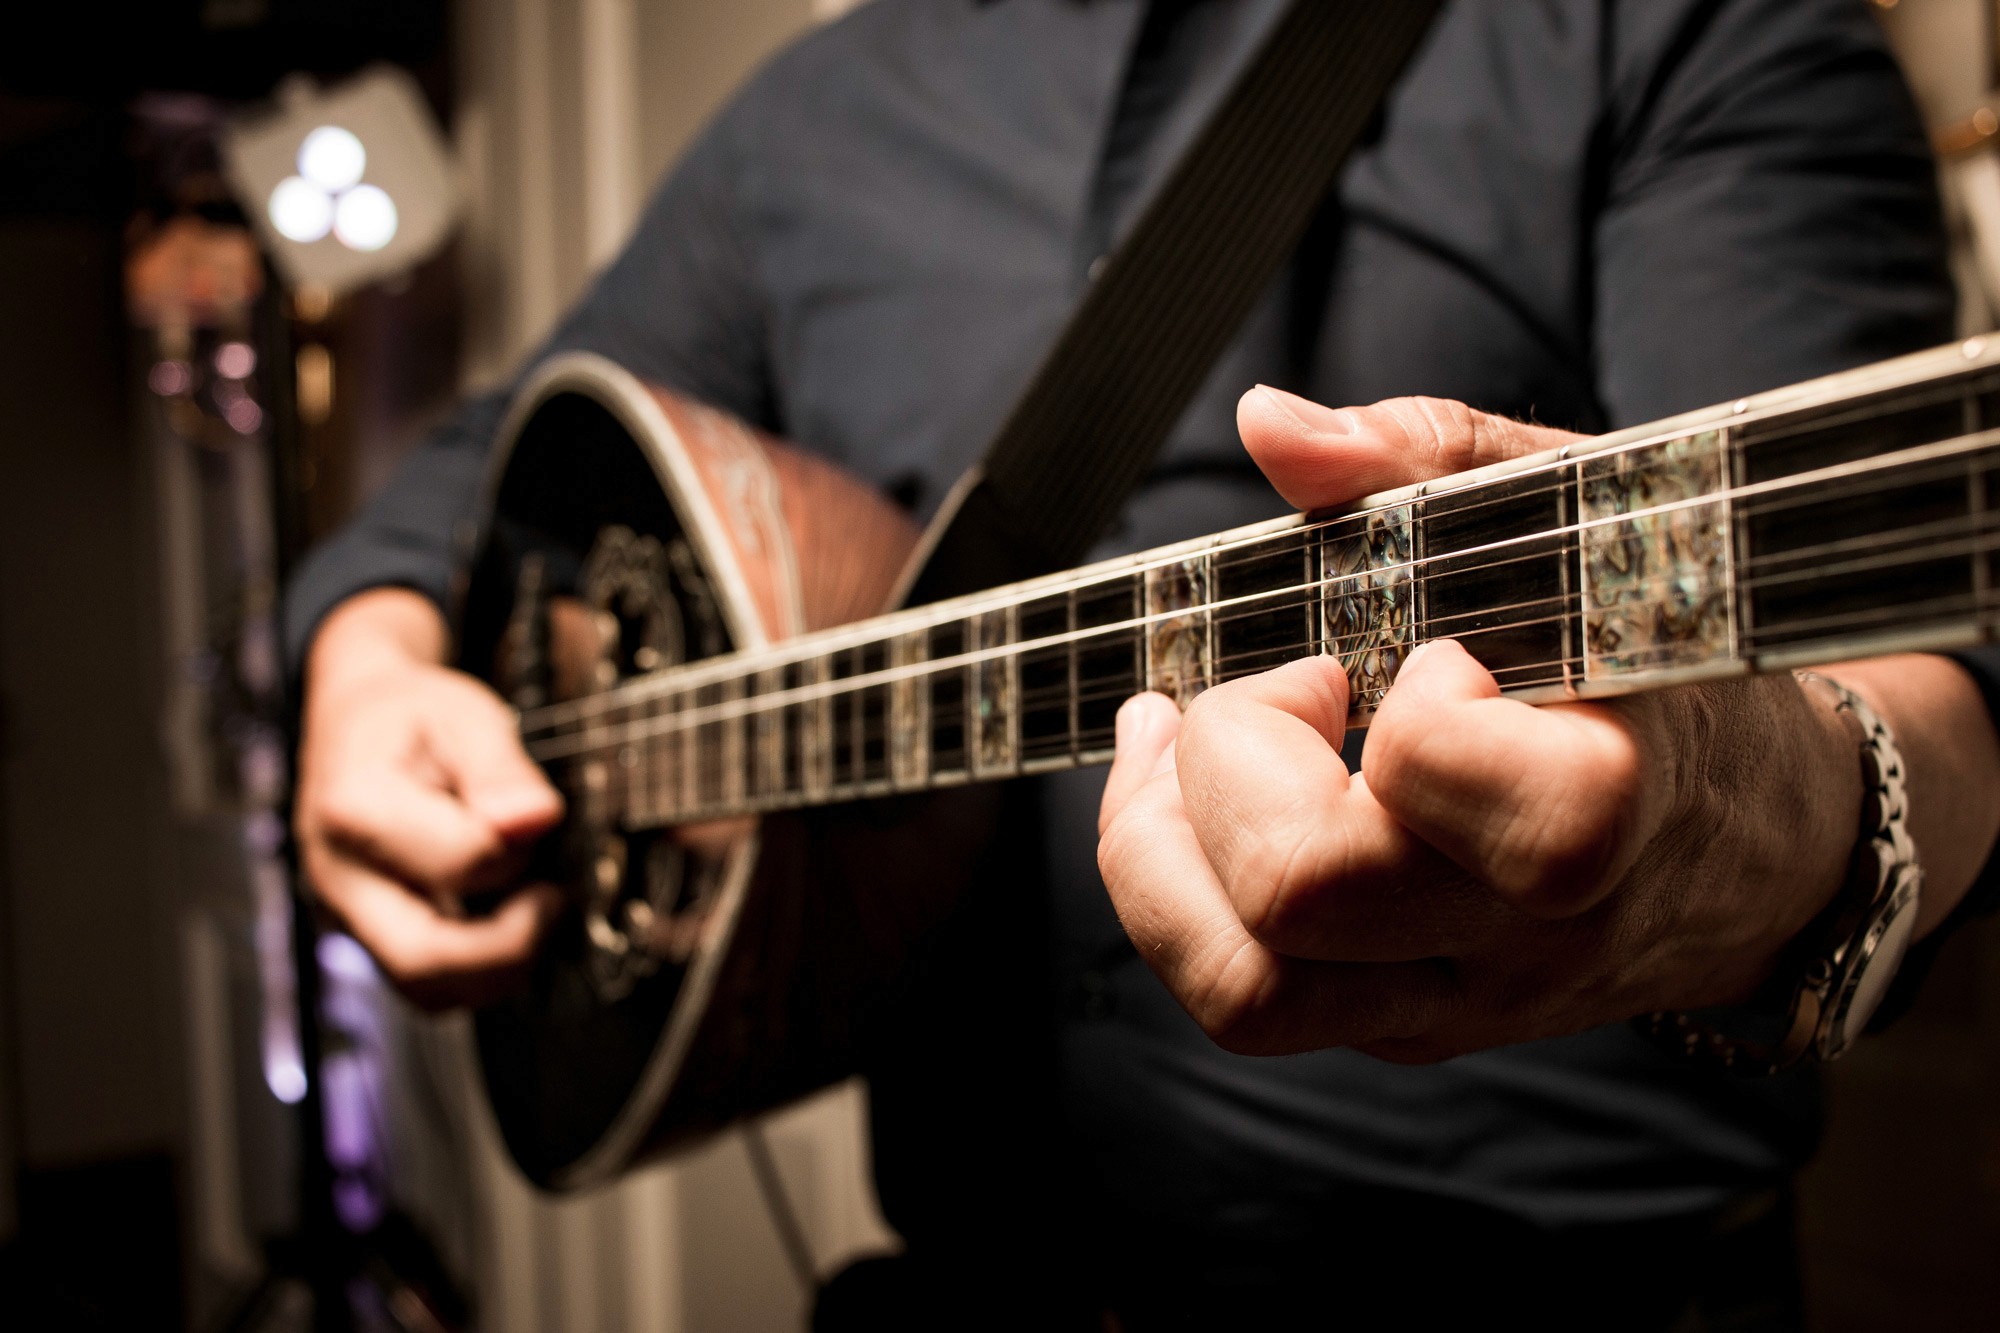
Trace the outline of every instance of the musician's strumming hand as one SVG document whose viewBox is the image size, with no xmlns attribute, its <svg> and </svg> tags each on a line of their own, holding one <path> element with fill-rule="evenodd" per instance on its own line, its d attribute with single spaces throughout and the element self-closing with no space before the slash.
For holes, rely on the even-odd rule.
<svg viewBox="0 0 2000 1333">
<path fill-rule="evenodd" d="M 555 888 L 541 884 L 516 891 L 490 916 L 469 920 L 457 912 L 464 894 L 508 888 L 521 875 L 531 843 L 561 820 L 563 800 L 522 750 L 512 711 L 481 682 L 443 666 L 446 630 L 436 608 L 416 593 L 386 588 L 360 595 L 337 608 L 318 631 L 308 663 L 296 824 L 306 880 L 317 897 L 367 947 L 401 991 L 424 1007 L 439 1008 L 489 999 L 517 980 L 561 902 Z"/>
<path fill-rule="evenodd" d="M 1785 675 L 1540 708 L 1500 697 L 1494 678 L 1457 644 L 1445 640 L 1413 653 L 1371 724 L 1358 773 L 1341 764 L 1348 681 L 1331 658 L 1316 658 L 1207 690 L 1182 716 L 1164 695 L 1141 695 L 1124 706 L 1100 821 L 1100 869 L 1142 957 L 1213 1037 L 1235 1051 L 1271 1053 L 1344 1045 L 1410 1061 L 1580 1030 L 1653 1010 L 1741 1002 L 1774 970 L 1783 949 L 1838 891 L 1859 830 L 1860 772 L 1855 739 L 1828 705 Z M 1251 453 L 1290 502 L 1309 509 L 1554 446 L 1571 436 L 1484 416 L 1456 403 L 1409 399 L 1340 413 L 1260 389 L 1246 396 L 1238 418 Z M 1911 764 L 1913 821 L 1928 868 L 1922 924 L 1934 924 L 1964 892 L 1994 837 L 1990 798 L 2000 761 L 1982 702 L 1960 669 L 1942 658 L 1904 657 L 1839 669 L 1891 719 Z"/>
</svg>

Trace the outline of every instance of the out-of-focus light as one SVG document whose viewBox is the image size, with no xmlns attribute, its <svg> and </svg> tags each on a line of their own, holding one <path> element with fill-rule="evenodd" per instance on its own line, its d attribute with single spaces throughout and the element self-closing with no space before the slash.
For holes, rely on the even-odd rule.
<svg viewBox="0 0 2000 1333">
<path fill-rule="evenodd" d="M 302 1100 L 307 1090 L 307 1078 L 302 1063 L 295 1058 L 281 1057 L 266 1061 L 265 1076 L 267 1085 L 272 1093 L 282 1104 L 293 1105 Z"/>
<path fill-rule="evenodd" d="M 186 392 L 191 382 L 190 370 L 186 363 L 176 360 L 163 360 L 153 365 L 148 374 L 148 386 L 156 394 L 163 397 L 172 397 Z"/>
<path fill-rule="evenodd" d="M 333 299 L 355 288 L 403 273 L 436 252 L 450 233 L 461 207 L 451 151 L 430 111 L 423 90 L 405 70 L 379 64 L 324 90 L 300 75 L 281 83 L 270 103 L 247 107 L 231 117 L 219 143 L 224 178 L 251 212 L 256 229 L 285 281 L 296 291 L 309 287 Z M 274 188 L 295 179 L 280 207 L 273 210 Z"/>
<path fill-rule="evenodd" d="M 257 360 L 255 351 L 249 344 L 239 341 L 230 341 L 222 344 L 215 352 L 214 362 L 217 373 L 225 378 L 236 379 L 246 378 L 254 372 Z"/>
<path fill-rule="evenodd" d="M 300 175 L 329 194 L 336 194 L 357 184 L 364 174 L 367 156 L 360 139 L 350 131 L 337 126 L 324 125 L 311 130 L 302 141 L 297 160 Z"/>
<path fill-rule="evenodd" d="M 256 403 L 245 398 L 231 404 L 226 410 L 225 418 L 233 429 L 242 434 L 250 434 L 256 431 L 262 423 L 263 413 Z"/>
<path fill-rule="evenodd" d="M 394 238 L 399 223 L 396 207 L 387 193 L 373 185 L 360 185 L 339 197 L 332 225 L 337 239 L 352 249 L 367 252 L 380 250 Z"/>
<path fill-rule="evenodd" d="M 268 214 L 272 225 L 284 238 L 301 243 L 309 243 L 323 238 L 334 224 L 334 206 L 332 198 L 318 186 L 298 175 L 283 180 L 273 189 L 268 202 Z"/>
</svg>

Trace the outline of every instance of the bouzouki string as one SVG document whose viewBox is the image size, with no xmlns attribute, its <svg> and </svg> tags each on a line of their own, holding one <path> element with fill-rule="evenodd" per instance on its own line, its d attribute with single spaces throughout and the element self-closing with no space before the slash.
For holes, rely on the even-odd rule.
<svg viewBox="0 0 2000 1333">
<path fill-rule="evenodd" d="M 1899 486 L 1953 475 L 1964 458 L 2000 447 L 2000 432 L 1985 433 L 1755 484 L 1727 487 L 1668 502 L 1510 537 L 1479 546 L 1374 566 L 1256 595 L 1265 596 L 1377 579 L 1441 562 L 1451 562 L 1454 575 L 1494 568 L 1522 556 L 1470 567 L 1460 564 L 1466 557 L 1747 498 L 1774 496 L 1768 503 L 1734 515 L 1737 519 L 1752 519 L 1841 498 L 1842 492 L 1810 489 L 1831 482 L 1891 473 Z M 786 641 L 760 652 L 713 659 L 677 671 L 647 675 L 610 691 L 531 710 L 522 715 L 522 731 L 533 739 L 541 728 L 635 705 L 651 695 L 687 689 L 711 679 L 745 677 L 853 643 L 884 641 L 932 623 L 1008 603 L 1014 590 L 1003 586 L 966 601 L 936 604 Z M 1233 543 L 1225 539 L 1201 552 L 1218 561 L 1216 572 L 1226 572 L 1232 554 L 1258 558 L 1259 548 L 1297 541 L 1402 505 L 1392 504 L 1269 533 L 1260 531 Z M 1172 553 L 1121 563 L 1115 573 L 1125 575 L 1172 566 L 1191 554 L 1175 547 Z M 1558 482 L 1536 490 L 1511 492 L 1491 504 L 1569 492 L 1574 483 Z M 1201 608 L 1189 606 L 1086 632 L 1093 633 L 1132 628 Z M 1794 550 L 1766 557 L 1749 557 L 1744 564 L 1796 561 L 1817 549 Z M 1059 636 L 990 650 L 991 656 L 1064 642 Z M 895 677 L 881 674 L 829 683 L 837 685 L 880 684 Z M 1546 468 L 1575 467 L 1574 460 L 1551 460 Z M 1089 583 L 1088 570 L 1076 572 L 1075 587 Z M 1038 580 L 1031 595 L 1054 591 Z M 1425 495 L 1432 501 L 1456 494 L 1448 491 Z M 1825 548 L 1871 538 L 1846 538 Z M 973 653 L 961 665 L 981 659 Z"/>
<path fill-rule="evenodd" d="M 1255 615 L 1292 607 L 1305 611 L 1327 596 L 1406 573 L 1399 586 L 1421 587 L 1432 578 L 1425 567 L 1449 562 L 1453 578 L 1551 555 L 1547 542 L 1759 495 L 1780 497 L 1734 515 L 1739 522 L 1841 497 L 1840 492 L 1785 496 L 1832 480 L 1867 479 L 1891 471 L 1898 485 L 1945 477 L 1957 469 L 1917 471 L 1924 464 L 1961 464 L 1968 456 L 2000 451 L 2000 440 L 1978 436 L 1941 446 L 1843 464 L 1794 477 L 1720 490 L 1455 551 L 1301 582 L 1232 599 L 1195 603 L 1117 622 L 742 698 L 649 718 L 638 738 L 801 704 L 1041 650 L 1077 644 L 1204 613 L 1226 624 L 1233 608 L 1256 605 Z M 1980 552 L 1997 519 L 1987 515 L 1968 515 L 1860 538 L 1847 537 L 1743 561 L 1744 571 L 1777 564 L 1795 566 L 1816 556 L 1901 544 L 1927 529 L 1946 537 L 1946 542 L 1915 546 L 1846 564 L 1734 580 L 1738 595 L 1774 584 L 1840 572 L 1857 573 Z M 696 687 L 671 670 L 614 690 L 523 714 L 522 726 L 538 759 L 581 752 L 555 749 L 549 741 L 574 739 L 604 725 L 626 726 L 607 715 Z M 703 675 L 739 681 L 816 656 L 818 635 L 758 653 L 703 664 Z M 1466 632 L 1433 632 L 1453 619 L 1472 619 L 1567 599 L 1558 597 L 1470 610 L 1426 622 L 1427 638 L 1461 637 L 1522 627 L 1521 621 Z M 1342 522 L 1338 518 L 1252 539 L 1236 549 L 1311 538 Z M 880 628 L 867 642 L 885 642 L 912 631 L 898 614 L 847 629 Z M 1320 650 L 1338 655 L 1366 640 L 1371 630 L 1326 639 Z M 1465 557 L 1527 546 L 1535 550 L 1469 565 Z M 1165 567 L 1186 558 L 1185 553 L 1121 572 Z M 1573 555 L 1579 547 L 1573 541 L 1554 548 L 1556 554 Z M 1303 594 L 1296 604 L 1275 603 L 1274 598 Z M 1670 570 L 1652 577 L 1670 585 L 1676 575 Z"/>
</svg>

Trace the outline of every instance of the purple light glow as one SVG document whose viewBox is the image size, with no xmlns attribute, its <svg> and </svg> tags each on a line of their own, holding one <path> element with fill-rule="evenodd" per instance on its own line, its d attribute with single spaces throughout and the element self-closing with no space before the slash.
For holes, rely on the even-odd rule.
<svg viewBox="0 0 2000 1333">
<path fill-rule="evenodd" d="M 229 379 L 242 379 L 253 373 L 257 363 L 256 353 L 249 344 L 239 341 L 230 341 L 218 347 L 214 356 L 214 364 L 218 374 Z"/>
<path fill-rule="evenodd" d="M 230 426 L 238 432 L 247 435 L 256 431 L 262 424 L 263 414 L 257 404 L 245 398 L 232 404 L 226 409 L 225 416 Z"/>
<path fill-rule="evenodd" d="M 186 392 L 191 384 L 190 370 L 186 363 L 178 360 L 162 360 L 153 366 L 148 375 L 148 386 L 157 395 L 164 397 L 176 396 Z"/>
</svg>

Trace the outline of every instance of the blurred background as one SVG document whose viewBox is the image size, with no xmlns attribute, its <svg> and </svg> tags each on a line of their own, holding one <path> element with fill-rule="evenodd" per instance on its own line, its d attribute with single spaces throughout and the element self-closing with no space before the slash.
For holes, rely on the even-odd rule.
<svg viewBox="0 0 2000 1333">
<path fill-rule="evenodd" d="M 766 53 L 852 5 L 838 0 L 72 0 L 0 46 L 0 1320 L 10 1327 L 703 1330 L 800 1328 L 812 1277 L 895 1242 L 875 1212 L 859 1128 L 864 1091 L 849 1085 L 771 1118 L 760 1158 L 735 1134 L 592 1195 L 539 1197 L 505 1165 L 471 1090 L 450 1020 L 420 1020 L 390 1000 L 359 948 L 296 919 L 281 848 L 286 759 L 274 613 L 285 570 L 371 493 L 459 393 L 503 378 L 621 244 L 647 191 L 714 106 Z M 2000 1282 L 2000 925 L 1955 940 L 1912 1015 L 1835 1070 L 1829 1141 L 1805 1183 L 1802 1212 L 1811 1315 L 1821 1329 L 1992 1327 Z M 1994 0 L 1877 0 L 1934 130 L 1956 235 L 1965 332 L 2000 323 L 2000 159 Z M 337 102 L 355 133 L 323 140 L 294 170 L 288 127 Z"/>
</svg>

